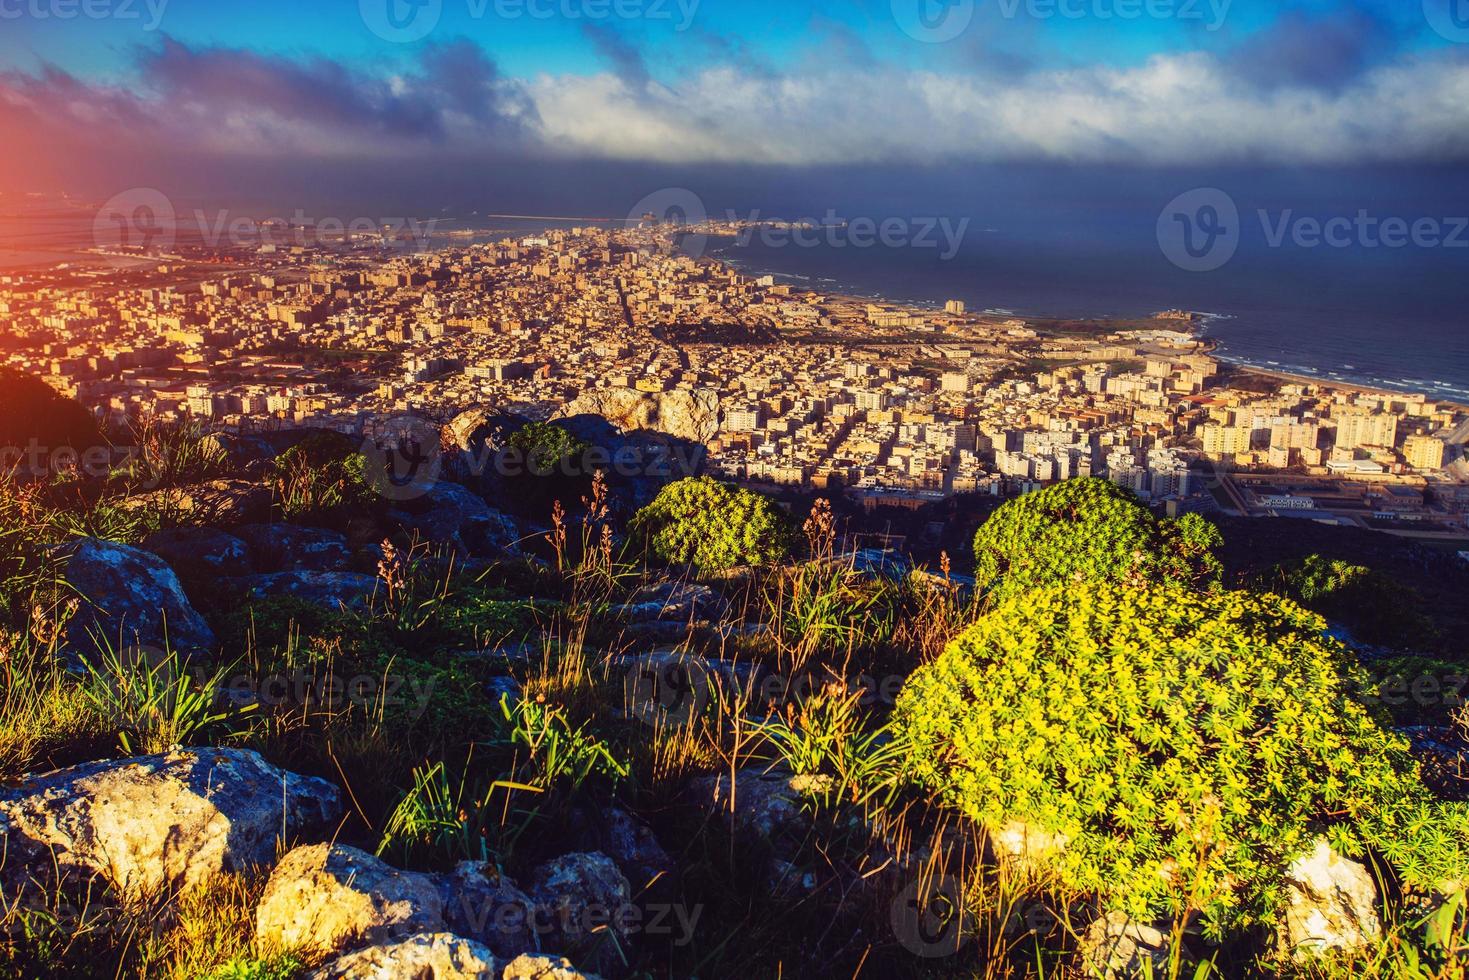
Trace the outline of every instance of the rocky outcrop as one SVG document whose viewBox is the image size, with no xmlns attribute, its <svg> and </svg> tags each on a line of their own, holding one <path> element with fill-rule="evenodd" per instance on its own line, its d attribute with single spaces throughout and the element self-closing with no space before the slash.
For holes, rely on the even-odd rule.
<svg viewBox="0 0 1469 980">
<path fill-rule="evenodd" d="M 238 527 L 234 533 L 249 546 L 254 557 L 256 570 L 261 572 L 308 571 L 326 572 L 343 570 L 350 564 L 352 553 L 345 536 L 328 530 L 286 524 L 258 524 Z"/>
<path fill-rule="evenodd" d="M 87 538 L 67 544 L 58 550 L 64 578 L 82 599 L 79 611 L 69 624 L 67 640 L 72 649 L 85 655 L 109 647 L 120 650 L 140 646 L 175 649 L 183 652 L 212 651 L 216 641 L 211 628 L 188 601 L 177 575 L 158 555 L 120 544 Z"/>
<path fill-rule="evenodd" d="M 366 607 L 377 589 L 379 581 L 372 576 L 347 572 L 298 571 L 245 577 L 237 582 L 248 598 L 292 597 L 329 610 L 351 609 L 360 610 Z"/>
<path fill-rule="evenodd" d="M 157 532 L 143 541 L 141 547 L 161 558 L 183 577 L 191 579 L 233 577 L 249 572 L 253 568 L 248 545 L 238 537 L 214 528 L 198 527 L 178 527 Z"/>
<path fill-rule="evenodd" d="M 1040 827 L 1018 820 L 1012 820 L 991 832 L 990 839 L 998 854 L 1004 858 L 1025 865 L 1041 864 L 1063 852 L 1069 843 L 1069 838 L 1063 833 L 1047 831 Z"/>
<path fill-rule="evenodd" d="M 403 509 L 395 515 L 406 532 L 418 534 L 423 540 L 456 546 L 466 553 L 479 554 L 513 550 L 521 536 L 518 526 L 512 519 L 488 506 L 484 499 L 459 484 L 439 481 L 418 499 L 404 503 Z"/>
<path fill-rule="evenodd" d="M 751 767 L 737 771 L 733 783 L 728 773 L 696 779 L 690 784 L 690 792 L 696 801 L 720 814 L 731 829 L 752 832 L 767 839 L 798 830 L 806 824 L 801 801 L 801 793 L 791 773 Z"/>
<path fill-rule="evenodd" d="M 601 980 L 595 975 L 582 973 L 576 970 L 569 961 L 563 958 L 540 955 L 522 955 L 508 964 L 503 973 L 501 980 Z"/>
<path fill-rule="evenodd" d="M 1282 953 L 1299 961 L 1327 951 L 1359 949 L 1381 938 L 1382 930 L 1377 911 L 1377 889 L 1370 871 L 1360 863 L 1341 857 L 1322 838 L 1310 853 L 1296 860 L 1288 869 L 1284 892 L 1284 909 L 1277 931 L 1277 942 Z"/>
<path fill-rule="evenodd" d="M 612 612 L 634 623 L 665 621 L 686 625 L 692 622 L 718 622 L 730 613 L 730 603 L 711 587 L 691 583 L 669 582 L 641 587 L 631 595 L 627 603 L 613 608 Z"/>
<path fill-rule="evenodd" d="M 69 880 L 99 878 L 127 895 L 148 894 L 192 886 L 222 872 L 240 872 L 272 863 L 282 833 L 288 844 L 303 835 L 324 832 L 341 816 L 339 790 L 322 780 L 291 774 L 269 765 L 254 751 L 202 748 L 160 756 L 90 764 L 23 780 L 18 788 L 0 790 L 0 825 L 8 852 L 3 874 L 8 881 L 23 875 L 42 882 L 58 871 Z"/>
<path fill-rule="evenodd" d="M 1168 976 L 1171 959 L 1171 934 L 1166 926 L 1135 922 L 1123 913 L 1111 913 L 1093 922 L 1083 935 L 1076 953 L 1083 975 L 1108 980 L 1126 980 Z"/>
<path fill-rule="evenodd" d="M 701 445 L 709 442 L 718 434 L 720 422 L 719 401 L 717 392 L 705 390 L 688 391 L 682 390 L 657 394 L 650 394 L 627 388 L 610 388 L 586 392 L 561 408 L 557 416 L 566 418 L 582 415 L 598 415 L 623 432 L 651 429 Z"/>
<path fill-rule="evenodd" d="M 268 947 L 297 950 L 310 955 L 336 955 L 369 946 L 396 942 L 419 933 L 446 932 L 444 892 L 434 876 L 394 869 L 370 854 L 348 846 L 320 844 L 296 848 L 286 855 L 272 873 L 256 911 L 256 940 Z"/>
<path fill-rule="evenodd" d="M 611 857 L 630 883 L 635 894 L 643 894 L 653 887 L 672 884 L 671 880 L 676 872 L 676 865 L 648 825 L 620 807 L 608 806 L 578 815 L 575 825 L 577 840 L 587 842 L 590 847 Z"/>
<path fill-rule="evenodd" d="M 272 506 L 271 492 L 259 484 L 239 479 L 218 479 L 197 484 L 151 491 L 126 498 L 119 506 L 129 510 L 161 509 L 187 517 L 191 523 L 225 527 L 267 520 Z"/>
<path fill-rule="evenodd" d="M 597 852 L 567 854 L 543 864 L 535 870 L 529 893 L 544 921 L 553 925 L 549 943 L 552 947 L 575 948 L 599 939 L 602 928 L 624 933 L 627 924 L 622 914 L 629 905 L 632 895 L 631 885 L 610 857 Z"/>
<path fill-rule="evenodd" d="M 481 944 L 447 933 L 417 933 L 397 942 L 372 947 L 348 954 L 307 975 L 307 980 L 476 980 L 493 980 L 500 976 L 494 954 Z"/>
<path fill-rule="evenodd" d="M 512 958 L 526 952 L 536 951 L 538 947 L 531 920 L 532 900 L 509 878 L 499 874 L 495 868 L 474 862 L 461 862 L 453 873 L 440 877 L 440 886 L 445 902 L 445 920 L 454 933 L 480 941 L 502 958 Z"/>
</svg>

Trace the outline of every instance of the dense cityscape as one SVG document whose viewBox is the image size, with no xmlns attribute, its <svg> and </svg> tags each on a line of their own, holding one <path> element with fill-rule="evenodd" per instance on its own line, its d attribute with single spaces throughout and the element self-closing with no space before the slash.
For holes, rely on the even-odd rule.
<svg viewBox="0 0 1469 980">
<path fill-rule="evenodd" d="M 178 245 L 169 253 L 126 244 L 92 250 L 109 263 L 0 276 L 0 309 L 14 338 L 4 358 L 111 418 L 192 418 L 225 430 L 317 426 L 360 435 L 365 418 L 412 411 L 439 419 L 482 404 L 540 419 L 594 412 L 627 429 L 654 428 L 705 447 L 713 473 L 747 483 L 843 492 L 864 506 L 919 507 L 959 493 L 1010 495 L 1079 476 L 1101 475 L 1175 511 L 1222 508 L 1244 514 L 1297 516 L 1432 535 L 1462 533 L 1469 510 L 1469 408 L 1425 397 L 1232 369 L 1215 359 L 1194 315 L 1172 310 L 1146 322 L 1054 322 L 972 313 L 958 300 L 932 310 L 811 291 L 684 254 L 677 244 L 687 234 L 734 234 L 728 225 L 664 225 L 651 218 L 624 228 L 580 228 L 413 251 L 378 234 L 330 240 L 297 232 L 295 244 Z"/>
</svg>

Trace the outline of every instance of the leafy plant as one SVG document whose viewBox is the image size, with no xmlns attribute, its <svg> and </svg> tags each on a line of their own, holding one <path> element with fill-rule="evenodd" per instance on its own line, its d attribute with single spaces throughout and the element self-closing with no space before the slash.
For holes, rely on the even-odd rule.
<svg viewBox="0 0 1469 980">
<path fill-rule="evenodd" d="M 516 769 L 523 780 L 541 788 L 561 787 L 574 796 L 586 781 L 595 775 L 616 781 L 629 775 L 629 766 L 616 758 L 607 743 L 591 734 L 590 725 L 572 726 L 561 709 L 537 700 L 521 699 L 512 704 L 510 698 L 502 698 L 501 707 L 505 722 L 504 743 L 525 751 L 527 757 Z"/>
<path fill-rule="evenodd" d="M 865 691 L 848 691 L 838 685 L 825 687 L 787 708 L 783 714 L 761 725 L 760 732 L 795 776 L 800 777 L 803 792 L 829 806 L 844 802 L 859 805 L 888 801 L 905 782 L 902 764 L 905 748 L 886 726 L 872 725 L 860 706 Z"/>
<path fill-rule="evenodd" d="M 342 508 L 368 506 L 375 498 L 367 472 L 367 460 L 361 453 L 355 451 L 345 437 L 333 432 L 317 433 L 277 457 L 272 463 L 271 482 L 277 504 L 286 520 L 296 520 Z"/>
<path fill-rule="evenodd" d="M 766 599 L 768 619 L 778 624 L 782 638 L 803 657 L 819 651 L 846 651 L 883 642 L 893 635 L 896 617 L 889 590 L 854 571 L 851 565 L 828 561 L 812 561 L 784 571 L 777 578 L 774 594 Z"/>
<path fill-rule="evenodd" d="M 492 831 L 504 806 L 494 798 L 497 791 L 542 793 L 543 789 L 500 779 L 479 791 L 470 786 L 467 770 L 456 780 L 451 778 L 444 763 L 440 762 L 426 769 L 414 769 L 414 787 L 405 795 L 390 816 L 377 850 L 379 856 L 392 852 L 409 864 L 434 863 L 448 867 L 460 861 L 491 862 L 495 857 L 491 842 Z"/>
<path fill-rule="evenodd" d="M 947 801 L 994 831 L 1019 822 L 1066 841 L 1062 852 L 1047 859 L 1069 887 L 1100 895 L 1108 905 L 1138 917 L 1204 912 L 1213 932 L 1270 918 L 1284 868 L 1324 833 L 1339 850 L 1359 855 L 1368 847 L 1380 853 L 1410 882 L 1432 888 L 1437 881 L 1461 879 L 1469 865 L 1465 808 L 1435 804 L 1402 738 L 1382 729 L 1356 694 L 1370 688 L 1347 649 L 1323 635 L 1324 622 L 1287 601 L 1241 593 L 1197 594 L 1174 586 L 1139 591 L 1105 583 L 1084 589 L 1054 587 L 1006 601 L 953 642 L 936 662 L 912 675 L 897 702 L 894 725 L 914 742 L 914 775 Z"/>
<path fill-rule="evenodd" d="M 562 427 L 548 422 L 534 422 L 528 424 L 510 436 L 508 445 L 520 453 L 532 473 L 539 475 L 549 474 L 564 460 L 582 454 L 588 447 L 587 443 L 578 439 Z"/>
<path fill-rule="evenodd" d="M 635 514 L 630 528 L 654 556 L 666 562 L 692 565 L 701 572 L 719 571 L 743 565 L 759 565 L 779 562 L 790 555 L 795 535 L 785 514 L 767 497 L 704 477 L 681 480 L 663 488 L 654 501 Z"/>
<path fill-rule="evenodd" d="M 1253 583 L 1259 589 L 1273 591 L 1293 599 L 1350 629 L 1354 637 L 1365 643 L 1402 648 L 1425 647 L 1435 640 L 1435 630 L 1419 595 L 1386 575 L 1366 567 L 1313 554 L 1299 561 L 1278 565 Z"/>
<path fill-rule="evenodd" d="M 202 744 L 229 735 L 232 723 L 253 710 L 253 705 L 236 708 L 219 705 L 219 692 L 229 678 L 230 668 L 224 665 L 208 675 L 195 678 L 187 661 L 175 651 L 156 653 L 140 649 L 119 651 L 103 638 L 98 639 L 99 655 L 86 663 L 88 682 L 84 690 L 96 711 L 115 725 L 121 750 L 128 754 L 160 754 L 175 747 Z"/>
<path fill-rule="evenodd" d="M 1027 495 L 1002 505 L 979 529 L 974 540 L 977 583 L 996 603 L 1033 588 L 1085 582 L 1125 582 L 1138 585 L 1171 581 L 1197 589 L 1217 585 L 1223 567 L 1214 552 L 1223 542 L 1216 527 L 1194 514 L 1175 521 L 1158 521 L 1131 492 L 1099 478 L 1071 480 Z"/>
</svg>

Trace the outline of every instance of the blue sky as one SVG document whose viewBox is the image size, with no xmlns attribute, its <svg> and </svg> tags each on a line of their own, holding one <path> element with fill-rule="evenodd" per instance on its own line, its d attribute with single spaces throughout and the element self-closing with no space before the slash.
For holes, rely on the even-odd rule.
<svg viewBox="0 0 1469 980">
<path fill-rule="evenodd" d="M 589 161 L 712 177 L 727 168 L 887 167 L 899 178 L 907 168 L 1003 164 L 1106 167 L 1459 165 L 1469 159 L 1469 0 L 820 0 L 186 0 L 0 0 L 0 142 L 0 188 L 116 182 L 122 173 L 199 178 L 238 166 L 250 177 L 306 166 L 321 181 L 355 168 L 381 173 L 411 162 L 466 179 L 530 161 L 542 166 Z M 388 4 L 439 3 L 436 17 L 398 6 L 402 23 L 427 28 L 404 40 L 383 31 Z M 549 14 L 529 17 L 525 3 Z"/>
</svg>

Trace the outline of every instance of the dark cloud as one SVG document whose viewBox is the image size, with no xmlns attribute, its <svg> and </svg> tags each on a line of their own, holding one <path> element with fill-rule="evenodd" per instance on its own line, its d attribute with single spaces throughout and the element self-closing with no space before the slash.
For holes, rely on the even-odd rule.
<svg viewBox="0 0 1469 980">
<path fill-rule="evenodd" d="M 583 24 L 582 33 L 592 42 L 604 59 L 609 62 L 618 76 L 635 92 L 644 92 L 651 81 L 651 76 L 641 51 L 630 41 L 609 24 L 597 24 L 588 22 Z"/>
<path fill-rule="evenodd" d="M 1337 90 L 1357 79 L 1368 69 L 1397 55 L 1406 39 L 1401 29 L 1376 9 L 1347 2 L 1330 11 L 1286 10 L 1268 27 L 1248 37 L 1226 55 L 1225 61 L 1242 80 L 1267 88 L 1290 86 Z"/>
</svg>

